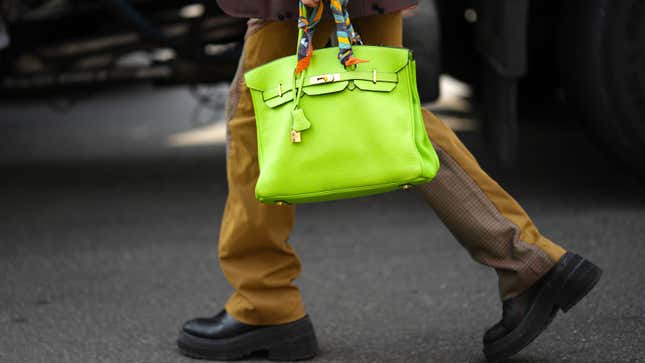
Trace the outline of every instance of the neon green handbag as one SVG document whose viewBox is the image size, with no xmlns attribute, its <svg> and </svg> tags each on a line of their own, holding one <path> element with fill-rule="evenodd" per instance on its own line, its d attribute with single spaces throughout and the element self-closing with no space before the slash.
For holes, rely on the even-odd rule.
<svg viewBox="0 0 645 363">
<path fill-rule="evenodd" d="M 281 58 L 245 73 L 245 81 L 251 92 L 256 120 L 260 174 L 255 190 L 258 201 L 270 204 L 287 204 L 325 201 L 376 194 L 427 182 L 433 179 L 439 168 L 438 158 L 428 138 L 422 116 L 417 88 L 415 62 L 411 51 L 403 48 L 357 45 L 348 48 L 340 30 L 348 31 L 354 39 L 358 39 L 347 17 L 337 21 L 340 53 L 336 58 L 337 48 L 326 48 L 309 52 L 308 67 L 297 76 L 294 71 L 299 61 L 298 55 Z M 311 28 L 318 20 L 301 16 L 304 7 L 301 3 L 299 46 L 311 47 Z M 345 67 L 341 62 L 349 57 L 361 58 L 369 61 Z M 313 12 L 319 17 L 321 10 Z"/>
</svg>

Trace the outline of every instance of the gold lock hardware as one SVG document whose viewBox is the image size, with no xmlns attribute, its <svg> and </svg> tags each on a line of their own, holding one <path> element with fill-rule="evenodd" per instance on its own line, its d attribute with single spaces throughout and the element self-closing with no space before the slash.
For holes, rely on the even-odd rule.
<svg viewBox="0 0 645 363">
<path fill-rule="evenodd" d="M 309 82 L 311 84 L 320 84 L 337 81 L 340 81 L 340 75 L 339 73 L 336 73 L 332 74 L 326 74 L 310 77 Z"/>
<path fill-rule="evenodd" d="M 292 143 L 299 143 L 302 141 L 301 136 L 301 132 L 294 130 L 293 129 L 290 133 L 290 138 Z"/>
</svg>

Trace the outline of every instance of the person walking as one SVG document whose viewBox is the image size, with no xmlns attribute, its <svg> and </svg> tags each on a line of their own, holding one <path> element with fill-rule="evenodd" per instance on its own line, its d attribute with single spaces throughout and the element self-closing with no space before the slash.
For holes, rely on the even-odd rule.
<svg viewBox="0 0 645 363">
<path fill-rule="evenodd" d="M 256 200 L 254 190 L 259 174 L 255 117 L 250 93 L 242 78 L 245 72 L 279 58 L 294 54 L 293 44 L 297 38 L 298 0 L 217 0 L 221 8 L 230 15 L 249 18 L 244 47 L 238 69 L 230 88 L 227 109 L 227 166 L 228 194 L 219 236 L 219 262 L 224 275 L 235 290 L 222 311 L 213 317 L 188 320 L 181 329 L 177 343 L 181 352 L 191 357 L 218 360 L 234 360 L 243 358 L 254 352 L 265 351 L 269 360 L 301 360 L 313 358 L 319 350 L 313 326 L 306 312 L 299 289 L 293 282 L 301 272 L 301 261 L 288 240 L 294 223 L 295 209 L 293 205 L 265 205 Z M 423 115 L 428 135 L 440 159 L 441 167 L 434 181 L 416 187 L 460 243 L 476 261 L 496 269 L 502 306 L 502 319 L 484 333 L 484 354 L 492 362 L 504 359 L 520 351 L 541 334 L 559 310 L 566 312 L 591 291 L 603 272 L 590 261 L 565 249 L 542 235 L 522 207 L 497 183 L 483 171 L 476 160 L 451 129 L 424 108 Z M 402 10 L 417 4 L 412 0 L 351 0 L 347 6 L 364 44 L 402 47 Z M 318 24 L 313 41 L 315 49 L 324 46 L 335 25 L 330 18 Z M 318 6 L 320 0 L 302 0 L 306 6 Z"/>
</svg>

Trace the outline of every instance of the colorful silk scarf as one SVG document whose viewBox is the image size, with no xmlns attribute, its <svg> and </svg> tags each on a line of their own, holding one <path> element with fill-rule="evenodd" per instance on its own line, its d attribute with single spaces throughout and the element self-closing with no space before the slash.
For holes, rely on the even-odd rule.
<svg viewBox="0 0 645 363">
<path fill-rule="evenodd" d="M 362 44 L 361 38 L 355 31 L 351 23 L 347 7 L 349 0 L 329 0 L 335 23 L 338 42 L 339 52 L 338 57 L 341 63 L 346 67 L 361 63 L 368 62 L 363 60 L 353 57 L 352 44 Z M 320 0 L 319 4 L 314 8 L 312 13 L 308 16 L 307 6 L 305 6 L 301 0 L 299 3 L 299 11 L 298 26 L 302 31 L 302 36 L 299 43 L 298 50 L 298 61 L 295 74 L 299 74 L 309 66 L 313 52 L 313 35 L 315 30 L 315 26 L 319 23 L 322 17 L 324 6 L 324 0 Z"/>
</svg>

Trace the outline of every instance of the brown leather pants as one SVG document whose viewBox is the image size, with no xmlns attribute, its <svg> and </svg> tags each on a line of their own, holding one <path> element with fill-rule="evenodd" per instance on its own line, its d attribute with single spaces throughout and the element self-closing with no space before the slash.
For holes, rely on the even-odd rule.
<svg viewBox="0 0 645 363">
<path fill-rule="evenodd" d="M 294 54 L 297 32 L 295 23 L 250 20 L 244 50 L 236 77 L 231 87 L 227 113 L 229 137 L 227 167 L 229 192 L 220 232 L 219 257 L 222 271 L 235 290 L 226 305 L 227 312 L 237 319 L 248 324 L 265 325 L 285 323 L 297 320 L 306 314 L 299 289 L 292 283 L 300 273 L 301 261 L 287 241 L 294 222 L 295 206 L 270 206 L 259 203 L 254 196 L 254 189 L 259 173 L 257 157 L 256 127 L 250 93 L 243 80 L 244 72 L 278 58 Z M 423 110 L 428 134 L 440 157 L 441 168 L 435 180 L 418 188 L 445 224 L 476 261 L 495 268 L 498 274 L 501 299 L 506 299 L 518 295 L 548 271 L 565 252 L 562 248 L 541 235 L 529 217 L 516 201 L 482 170 L 472 155 L 448 127 L 428 111 Z M 402 19 L 400 13 L 356 19 L 355 23 L 365 43 L 392 46 L 402 46 Z M 334 27 L 332 23 L 323 23 L 318 27 L 314 41 L 316 47 L 323 46 Z"/>
</svg>

